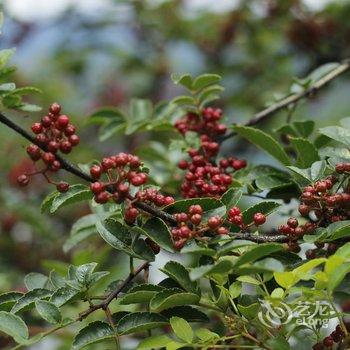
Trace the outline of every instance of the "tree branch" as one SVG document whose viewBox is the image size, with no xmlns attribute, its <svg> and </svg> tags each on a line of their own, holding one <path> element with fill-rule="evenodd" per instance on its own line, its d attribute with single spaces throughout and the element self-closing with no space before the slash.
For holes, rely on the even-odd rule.
<svg viewBox="0 0 350 350">
<path fill-rule="evenodd" d="M 247 240 L 258 243 L 260 243 L 277 242 L 282 243 L 291 241 L 291 238 L 285 235 L 256 235 L 248 233 L 232 233 L 231 236 L 238 239 Z"/>
<path fill-rule="evenodd" d="M 242 125 L 247 126 L 253 126 L 258 124 L 262 122 L 279 111 L 289 106 L 294 104 L 300 100 L 314 94 L 330 82 L 342 74 L 349 70 L 350 66 L 350 59 L 345 59 L 341 64 L 317 81 L 311 86 L 307 89 L 297 94 L 290 95 L 275 103 L 263 110 L 257 113 L 247 122 Z M 232 132 L 220 138 L 220 143 L 236 135 L 236 132 Z"/>
<path fill-rule="evenodd" d="M 155 207 L 149 205 L 145 203 L 139 201 L 135 201 L 133 205 L 140 209 L 173 225 L 176 225 L 177 223 L 173 216 Z M 32 143 L 37 145 L 39 147 L 44 151 L 48 150 L 41 144 L 36 141 L 34 137 L 25 130 L 18 125 L 13 122 L 9 119 L 2 113 L 0 113 L 0 123 L 2 123 L 19 134 Z M 75 175 L 88 182 L 95 182 L 95 180 L 89 175 L 82 171 L 71 163 L 56 153 L 56 159 L 61 163 L 61 168 Z M 134 200 L 134 197 L 129 199 Z"/>
<path fill-rule="evenodd" d="M 85 311 L 79 314 L 78 321 L 81 321 L 92 313 L 99 309 L 106 310 L 111 302 L 118 297 L 118 296 L 127 285 L 141 272 L 146 269 L 150 266 L 150 262 L 145 262 L 139 266 L 134 272 L 130 272 L 129 276 L 125 279 L 121 285 L 113 291 L 105 298 L 103 302 L 91 306 Z"/>
</svg>

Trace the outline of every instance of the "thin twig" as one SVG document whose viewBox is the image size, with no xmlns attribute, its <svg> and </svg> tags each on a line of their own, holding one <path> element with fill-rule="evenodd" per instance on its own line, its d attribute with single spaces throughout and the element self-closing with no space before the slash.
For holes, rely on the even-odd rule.
<svg viewBox="0 0 350 350">
<path fill-rule="evenodd" d="M 128 277 L 124 280 L 120 286 L 119 286 L 106 297 L 103 302 L 99 303 L 100 304 L 91 305 L 88 309 L 83 312 L 79 314 L 78 321 L 81 321 L 92 313 L 99 309 L 106 310 L 111 302 L 118 297 L 118 296 L 127 285 L 142 271 L 148 268 L 150 264 L 149 262 L 145 262 L 139 266 L 133 273 L 130 273 Z"/>
<path fill-rule="evenodd" d="M 275 103 L 263 110 L 257 113 L 247 122 L 242 125 L 247 126 L 253 126 L 262 122 L 279 111 L 289 106 L 294 104 L 300 100 L 308 97 L 314 94 L 330 82 L 345 72 L 349 70 L 350 66 L 350 59 L 345 59 L 341 64 L 317 81 L 311 86 L 302 92 L 296 94 L 290 95 Z M 236 132 L 232 132 L 220 138 L 220 143 L 236 135 Z"/>
</svg>

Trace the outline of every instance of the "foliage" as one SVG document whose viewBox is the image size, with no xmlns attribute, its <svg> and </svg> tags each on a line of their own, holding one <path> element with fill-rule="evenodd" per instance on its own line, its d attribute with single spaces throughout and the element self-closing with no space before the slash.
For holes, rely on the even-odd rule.
<svg viewBox="0 0 350 350">
<path fill-rule="evenodd" d="M 348 345 L 350 328 L 346 318 L 350 309 L 348 291 L 350 264 L 350 191 L 349 118 L 342 119 L 338 125 L 316 129 L 313 120 L 295 121 L 290 119 L 271 134 L 250 123 L 226 125 L 220 109 L 211 107 L 224 89 L 219 85 L 221 77 L 215 74 L 203 74 L 193 78 L 189 73 L 172 76 L 175 84 L 180 85 L 189 93 L 155 105 L 145 98 L 132 100 L 128 109 L 104 108 L 96 110 L 88 120 L 100 128 L 99 134 L 102 141 L 119 134 L 134 135 L 148 131 L 172 135 L 162 146 L 156 143 L 145 152 L 149 168 L 136 156 L 122 153 L 75 167 L 54 151 L 53 161 L 47 161 L 44 170 L 36 172 L 58 188 L 43 200 L 41 210 L 51 214 L 83 204 L 90 209 L 75 222 L 62 249 L 84 254 L 84 245 L 93 242 L 97 263 L 90 254 L 71 264 L 52 262 L 49 273 L 30 272 L 24 277 L 25 291 L 8 291 L 0 295 L 0 332 L 10 338 L 8 346 L 17 349 L 35 344 L 59 331 L 73 335 L 71 349 L 123 347 L 124 339 L 131 337 L 138 342 L 137 349 L 188 349 L 232 348 L 293 349 L 307 334 L 309 347 L 317 343 L 318 348 Z M 265 152 L 267 157 L 276 160 L 278 165 L 256 164 L 219 153 L 221 145 L 237 136 Z M 26 92 L 36 92 L 31 88 L 18 88 L 4 80 L 1 101 L 4 114 L 8 109 L 35 110 L 17 97 Z M 291 89 L 291 95 L 305 91 L 342 65 L 335 64 L 318 69 Z M 117 280 L 113 267 L 104 268 L 104 258 L 116 251 L 129 263 L 129 275 Z M 50 166 L 55 161 L 59 161 L 62 177 L 66 171 L 76 175 L 77 183 L 64 188 L 55 182 Z M 158 270 L 164 274 L 158 284 L 153 279 L 152 262 L 165 253 L 168 261 Z M 173 153 L 180 154 L 188 151 L 190 160 L 181 159 L 179 165 L 186 175 L 175 169 Z M 1 51 L 0 56 L 0 74 L 4 74 L 11 51 Z M 168 171 L 170 179 L 158 181 L 157 166 Z M 57 129 L 57 113 L 52 112 L 52 104 L 49 115 L 52 130 Z M 337 328 L 324 331 L 323 325 L 334 318 Z M 312 313 L 306 315 L 292 313 L 301 305 Z M 270 223 L 271 216 L 278 216 L 282 225 L 278 227 Z M 34 141 L 44 154 L 48 154 L 47 144 Z M 41 331 L 34 335 L 29 330 L 39 323 Z M 319 308 L 322 303 L 327 313 L 321 313 Z M 92 183 L 89 189 L 85 180 Z"/>
</svg>

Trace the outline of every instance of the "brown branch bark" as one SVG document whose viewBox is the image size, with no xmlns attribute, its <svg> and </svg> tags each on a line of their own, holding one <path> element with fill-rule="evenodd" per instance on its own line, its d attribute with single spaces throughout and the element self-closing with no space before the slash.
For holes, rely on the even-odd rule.
<svg viewBox="0 0 350 350">
<path fill-rule="evenodd" d="M 139 273 L 146 269 L 150 266 L 150 262 L 145 262 L 139 266 L 135 271 L 130 273 L 128 277 L 124 280 L 120 286 L 113 291 L 100 303 L 93 305 L 91 305 L 88 309 L 83 312 L 79 314 L 78 321 L 81 321 L 92 313 L 99 309 L 106 310 L 111 302 L 118 297 L 118 296 L 122 291 L 134 278 L 138 276 Z"/>
<path fill-rule="evenodd" d="M 350 59 L 345 59 L 342 63 L 333 70 L 324 76 L 307 89 L 297 94 L 290 95 L 275 103 L 263 110 L 257 113 L 247 122 L 242 125 L 247 126 L 253 126 L 258 124 L 264 121 L 279 111 L 287 107 L 296 103 L 300 100 L 308 97 L 314 94 L 330 82 L 350 69 Z M 220 143 L 236 135 L 236 132 L 232 132 L 220 138 Z"/>
</svg>

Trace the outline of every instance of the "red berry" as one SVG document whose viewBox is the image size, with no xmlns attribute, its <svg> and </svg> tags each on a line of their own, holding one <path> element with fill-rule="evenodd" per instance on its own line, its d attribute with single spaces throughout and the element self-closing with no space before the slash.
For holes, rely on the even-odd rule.
<svg viewBox="0 0 350 350">
<path fill-rule="evenodd" d="M 71 152 L 72 148 L 72 144 L 68 141 L 62 141 L 60 144 L 60 151 L 63 153 L 67 154 Z"/>
<path fill-rule="evenodd" d="M 118 185 L 118 191 L 123 194 L 124 194 L 128 193 L 129 189 L 129 186 L 127 184 L 123 183 L 122 183 Z"/>
<path fill-rule="evenodd" d="M 65 130 L 64 129 L 64 134 L 67 136 L 71 136 L 75 134 L 76 130 L 75 126 L 71 124 L 68 124 Z"/>
<path fill-rule="evenodd" d="M 55 153 L 57 152 L 60 146 L 61 145 L 57 142 L 53 140 L 49 142 L 47 148 L 50 152 Z"/>
<path fill-rule="evenodd" d="M 190 221 L 191 219 L 191 222 L 195 225 L 199 225 L 202 219 L 202 216 L 199 214 L 194 214 L 193 216 L 192 214 Z"/>
<path fill-rule="evenodd" d="M 253 218 L 254 222 L 254 223 L 256 226 L 263 225 L 266 221 L 266 216 L 264 214 L 260 213 L 255 213 Z"/>
<path fill-rule="evenodd" d="M 95 196 L 94 198 L 97 203 L 102 204 L 106 203 L 109 199 L 109 195 L 108 192 L 104 191 L 105 192 L 101 192 L 96 195 Z"/>
<path fill-rule="evenodd" d="M 49 108 L 49 111 L 54 114 L 56 114 L 60 113 L 61 109 L 61 107 L 58 103 L 54 102 L 54 104 L 53 102 Z"/>
<path fill-rule="evenodd" d="M 111 158 L 103 158 L 101 163 L 102 167 L 105 171 L 114 167 L 115 165 L 115 163 L 113 159 Z"/>
<path fill-rule="evenodd" d="M 215 217 L 210 217 L 208 220 L 208 225 L 210 229 L 215 229 L 221 224 L 221 220 L 219 216 L 213 216 Z"/>
<path fill-rule="evenodd" d="M 127 208 L 124 214 L 124 218 L 126 223 L 130 224 L 134 223 L 139 213 L 139 212 L 136 208 L 132 207 L 128 207 L 130 208 Z"/>
<path fill-rule="evenodd" d="M 65 115 L 61 115 L 57 118 L 56 125 L 57 129 L 62 130 L 63 130 L 68 126 L 69 122 L 69 117 Z"/>
<path fill-rule="evenodd" d="M 33 161 L 36 161 L 40 159 L 41 157 L 41 153 L 40 148 L 36 145 L 32 144 L 28 146 L 27 149 L 26 148 L 28 154 Z"/>
<path fill-rule="evenodd" d="M 68 191 L 70 186 L 68 183 L 64 182 L 59 182 L 61 183 L 58 183 L 56 187 L 59 192 L 63 193 Z"/>
<path fill-rule="evenodd" d="M 178 164 L 178 167 L 183 170 L 187 169 L 188 167 L 188 162 L 185 160 L 180 160 Z"/>
<path fill-rule="evenodd" d="M 326 347 L 332 347 L 334 342 L 332 338 L 333 337 L 327 336 L 329 337 L 324 338 L 323 343 Z"/>
<path fill-rule="evenodd" d="M 51 126 L 52 122 L 49 116 L 45 116 L 41 119 L 41 123 L 43 127 L 48 128 Z"/>
<path fill-rule="evenodd" d="M 323 344 L 320 342 L 318 343 L 317 343 L 314 345 L 313 345 L 312 349 L 315 350 L 323 350 L 324 348 Z"/>
<path fill-rule="evenodd" d="M 96 179 L 100 178 L 101 174 L 102 174 L 102 170 L 100 166 L 96 165 L 95 165 L 90 168 L 90 173 L 93 178 Z"/>
<path fill-rule="evenodd" d="M 189 207 L 189 211 L 188 211 L 190 215 L 198 214 L 202 214 L 203 212 L 202 207 L 199 205 L 192 205 Z"/>
<path fill-rule="evenodd" d="M 53 153 L 49 152 L 44 152 L 42 155 L 42 159 L 44 162 L 44 163 L 48 164 L 52 164 L 56 159 L 55 155 Z"/>
<path fill-rule="evenodd" d="M 29 181 L 30 180 L 28 176 L 24 174 L 23 174 L 19 176 L 18 175 L 17 181 L 19 185 L 23 187 L 28 185 Z"/>
<path fill-rule="evenodd" d="M 40 134 L 41 133 L 43 129 L 42 124 L 37 122 L 38 123 L 34 123 L 31 127 L 32 131 L 36 134 Z"/>
<path fill-rule="evenodd" d="M 101 192 L 105 190 L 105 187 L 103 183 L 99 182 L 95 182 L 90 185 L 90 187 L 91 191 L 95 194 L 101 193 Z"/>
<path fill-rule="evenodd" d="M 221 235 L 225 235 L 229 233 L 229 231 L 226 227 L 222 226 L 221 226 L 219 227 L 218 227 L 216 231 L 217 233 L 217 234 Z"/>
<path fill-rule="evenodd" d="M 79 144 L 80 140 L 79 136 L 78 136 L 74 134 L 68 137 L 69 142 L 73 145 L 71 146 L 75 146 Z"/>
<path fill-rule="evenodd" d="M 231 222 L 236 225 L 241 226 L 243 223 L 243 216 L 240 214 L 235 216 L 231 218 L 230 217 L 230 222 Z"/>
<path fill-rule="evenodd" d="M 179 230 L 180 237 L 184 238 L 188 238 L 190 236 L 191 230 L 186 226 L 182 226 Z"/>
<path fill-rule="evenodd" d="M 289 227 L 294 228 L 298 227 L 299 224 L 297 219 L 293 217 L 292 217 L 288 219 L 287 224 Z"/>
<path fill-rule="evenodd" d="M 229 209 L 228 213 L 229 217 L 233 217 L 241 214 L 241 212 L 240 208 L 236 207 L 233 207 Z"/>
</svg>

